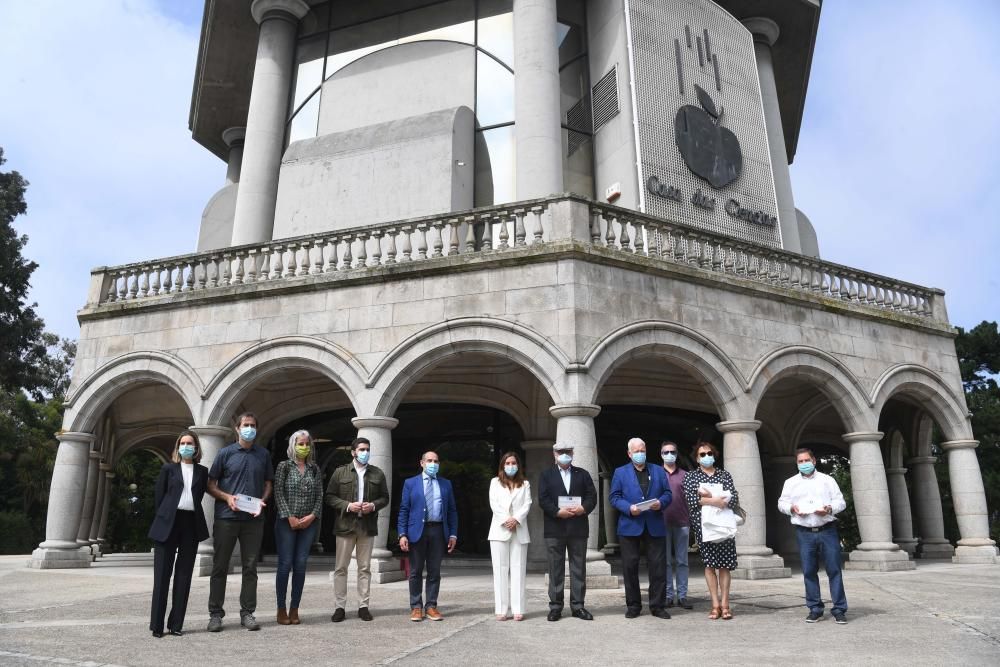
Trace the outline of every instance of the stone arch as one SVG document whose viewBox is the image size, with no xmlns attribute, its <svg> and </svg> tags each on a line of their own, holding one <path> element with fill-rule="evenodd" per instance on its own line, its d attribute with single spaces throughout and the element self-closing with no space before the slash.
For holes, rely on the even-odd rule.
<svg viewBox="0 0 1000 667">
<path fill-rule="evenodd" d="M 142 449 L 159 452 L 161 460 L 163 452 L 158 449 L 147 444 L 151 440 L 157 438 L 167 438 L 174 440 L 180 432 L 189 426 L 164 422 L 141 428 L 131 432 L 125 437 L 115 443 L 115 449 L 112 455 L 111 463 L 116 464 L 125 455 L 133 451 Z"/>
<path fill-rule="evenodd" d="M 553 342 L 526 326 L 516 322 L 486 317 L 469 317 L 450 320 L 425 328 L 406 339 L 384 357 L 368 379 L 366 414 L 389 416 L 393 414 L 408 390 L 424 372 L 445 358 L 464 352 L 480 352 L 498 355 L 516 362 L 530 372 L 546 390 L 555 404 L 562 403 L 566 392 L 565 377 L 569 359 Z"/>
<path fill-rule="evenodd" d="M 364 389 L 364 379 L 366 372 L 363 365 L 345 349 L 325 339 L 307 336 L 287 336 L 270 339 L 256 344 L 245 350 L 220 369 L 208 384 L 204 394 L 207 418 L 204 423 L 229 425 L 225 422 L 240 399 L 258 379 L 276 369 L 302 369 L 314 371 L 328 378 L 344 391 L 353 407 L 357 408 L 357 398 Z"/>
<path fill-rule="evenodd" d="M 910 396 L 919 400 L 921 409 L 927 412 L 933 418 L 947 440 L 973 439 L 973 435 L 968 420 L 968 410 L 963 397 L 959 396 L 949 387 L 941 376 L 925 367 L 913 364 L 901 364 L 889 368 L 878 380 L 873 388 L 871 402 L 876 416 L 880 415 L 888 400 L 899 394 Z"/>
<path fill-rule="evenodd" d="M 649 320 L 629 324 L 609 333 L 593 347 L 580 367 L 588 373 L 591 382 L 590 393 L 582 402 L 594 403 L 601 389 L 617 367 L 636 357 L 653 355 L 664 358 L 686 369 L 703 382 L 703 386 L 716 407 L 722 420 L 740 419 L 746 417 L 746 383 L 736 364 L 713 342 L 699 333 L 682 325 L 664 321 Z"/>
<path fill-rule="evenodd" d="M 106 408 L 131 385 L 137 382 L 148 382 L 161 384 L 170 387 L 179 395 L 193 418 L 199 416 L 203 386 L 200 376 L 183 360 L 168 353 L 156 351 L 140 351 L 126 354 L 111 360 L 90 374 L 68 398 L 63 423 L 66 429 L 72 431 L 93 432 Z"/>
<path fill-rule="evenodd" d="M 870 408 L 870 402 L 860 382 L 848 368 L 833 356 L 821 350 L 806 346 L 787 346 L 775 350 L 761 358 L 748 378 L 754 415 L 768 389 L 781 379 L 790 377 L 803 378 L 824 394 L 837 411 L 847 432 L 874 431 L 877 423 Z"/>
</svg>

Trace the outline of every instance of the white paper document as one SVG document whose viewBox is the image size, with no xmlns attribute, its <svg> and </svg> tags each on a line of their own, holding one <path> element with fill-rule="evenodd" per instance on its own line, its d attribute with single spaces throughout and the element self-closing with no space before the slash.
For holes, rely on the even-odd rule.
<svg viewBox="0 0 1000 667">
<path fill-rule="evenodd" d="M 640 512 L 652 509 L 653 504 L 659 499 L 651 499 L 634 504 Z"/>
<path fill-rule="evenodd" d="M 582 496 L 558 496 L 558 506 L 560 509 L 574 507 L 582 505 Z"/>
<path fill-rule="evenodd" d="M 251 496 L 243 494 L 235 494 L 235 501 L 237 509 L 255 515 L 260 513 L 261 509 L 261 499 Z"/>
</svg>

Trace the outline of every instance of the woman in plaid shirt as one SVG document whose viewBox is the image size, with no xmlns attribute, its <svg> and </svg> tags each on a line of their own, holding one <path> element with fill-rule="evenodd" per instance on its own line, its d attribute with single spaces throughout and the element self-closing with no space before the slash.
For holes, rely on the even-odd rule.
<svg viewBox="0 0 1000 667">
<path fill-rule="evenodd" d="M 316 463 L 312 438 L 307 430 L 298 430 L 290 437 L 287 453 L 288 459 L 279 463 L 275 472 L 274 491 L 278 512 L 275 528 L 275 538 L 278 551 L 278 564 L 276 577 L 277 621 L 280 625 L 300 624 L 298 609 L 302 594 L 308 557 L 318 529 L 323 505 L 323 480 L 321 471 Z M 292 575 L 291 607 L 286 612 L 286 590 L 290 570 Z"/>
</svg>

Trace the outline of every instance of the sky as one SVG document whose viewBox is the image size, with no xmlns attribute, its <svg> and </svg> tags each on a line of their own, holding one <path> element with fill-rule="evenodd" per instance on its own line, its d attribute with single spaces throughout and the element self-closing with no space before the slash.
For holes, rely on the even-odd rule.
<svg viewBox="0 0 1000 667">
<path fill-rule="evenodd" d="M 944 290 L 951 324 L 969 328 L 984 320 L 1000 320 L 1000 222 L 994 184 L 1000 173 L 1000 7 L 996 0 L 836 0 L 823 6 L 796 159 L 791 169 L 796 206 L 808 215 L 816 229 L 823 259 Z M 14 223 L 30 239 L 23 254 L 38 263 L 30 294 L 49 330 L 72 339 L 79 335 L 75 312 L 84 304 L 91 268 L 193 252 L 204 205 L 224 183 L 226 165 L 192 140 L 187 124 L 202 10 L 202 0 L 91 0 L 85 3 L 48 0 L 0 0 L 0 144 L 5 150 L 5 170 L 18 169 L 28 180 L 28 212 Z"/>
</svg>

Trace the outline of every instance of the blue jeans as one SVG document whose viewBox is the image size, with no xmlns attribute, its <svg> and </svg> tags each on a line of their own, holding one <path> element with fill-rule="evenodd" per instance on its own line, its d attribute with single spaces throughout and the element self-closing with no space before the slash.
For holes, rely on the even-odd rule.
<svg viewBox="0 0 1000 667">
<path fill-rule="evenodd" d="M 677 526 L 667 525 L 666 530 L 666 598 L 668 602 L 674 599 L 674 569 L 671 564 L 676 564 L 676 598 L 686 598 L 688 591 L 688 581 L 689 569 L 688 564 L 689 526 Z"/>
<path fill-rule="evenodd" d="M 824 609 L 820 588 L 818 574 L 819 561 L 821 557 L 828 577 L 833 606 L 831 611 L 836 615 L 846 612 L 848 608 L 842 577 L 841 562 L 841 549 L 838 532 L 834 525 L 816 533 L 801 527 L 796 527 L 806 594 L 806 604 L 810 611 L 822 613 Z"/>
<path fill-rule="evenodd" d="M 308 557 L 319 526 L 319 519 L 315 520 L 308 528 L 300 530 L 292 530 L 287 520 L 279 517 L 275 525 L 275 539 L 278 552 L 278 562 L 275 587 L 278 609 L 286 609 L 286 591 L 289 572 L 292 572 L 292 587 L 290 608 L 298 609 L 303 591 Z"/>
</svg>

